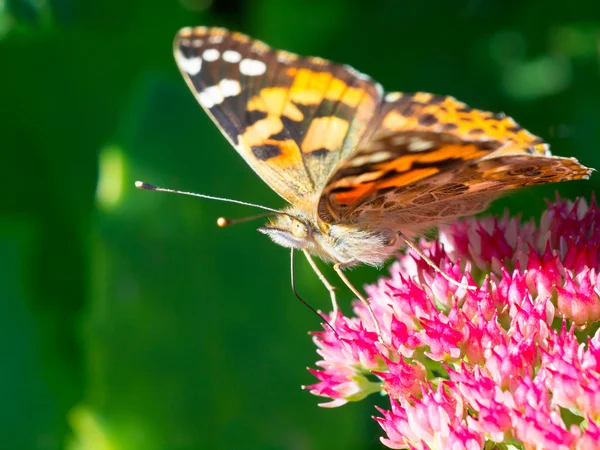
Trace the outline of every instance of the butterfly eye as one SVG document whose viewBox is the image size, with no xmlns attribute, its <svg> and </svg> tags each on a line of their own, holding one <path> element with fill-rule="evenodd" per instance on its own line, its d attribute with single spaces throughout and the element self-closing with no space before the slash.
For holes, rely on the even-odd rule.
<svg viewBox="0 0 600 450">
<path fill-rule="evenodd" d="M 306 225 L 302 222 L 298 220 L 294 219 L 291 225 L 290 230 L 293 236 L 297 238 L 306 238 L 308 234 L 308 229 Z"/>
</svg>

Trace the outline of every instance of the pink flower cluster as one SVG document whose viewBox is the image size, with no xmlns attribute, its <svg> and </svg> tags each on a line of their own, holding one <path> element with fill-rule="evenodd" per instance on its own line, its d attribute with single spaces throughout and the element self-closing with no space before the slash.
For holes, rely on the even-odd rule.
<svg viewBox="0 0 600 450">
<path fill-rule="evenodd" d="M 355 317 L 339 316 L 334 323 L 338 337 L 328 328 L 313 335 L 320 357 L 319 370 L 309 369 L 319 381 L 307 388 L 314 394 L 332 399 L 321 406 L 339 406 L 377 392 L 387 394 L 391 407 L 376 418 L 387 436 L 380 439 L 390 449 L 482 449 L 496 443 L 530 449 L 600 449 L 600 273 L 600 210 L 593 199 L 589 206 L 583 198 L 573 202 L 557 199 L 544 213 L 539 226 L 511 217 L 475 219 L 458 222 L 440 231 L 439 242 L 420 244 L 422 249 L 447 275 L 477 288 L 473 290 L 451 284 L 411 251 L 392 266 L 389 277 L 366 289 L 381 330 L 379 337 L 366 309 L 359 303 L 354 304 Z"/>
</svg>

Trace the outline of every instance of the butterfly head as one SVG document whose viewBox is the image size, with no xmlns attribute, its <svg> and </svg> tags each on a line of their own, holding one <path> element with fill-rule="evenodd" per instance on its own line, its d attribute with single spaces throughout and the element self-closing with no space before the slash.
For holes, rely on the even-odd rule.
<svg viewBox="0 0 600 450">
<path fill-rule="evenodd" d="M 287 248 L 308 249 L 314 244 L 314 233 L 315 231 L 308 218 L 294 216 L 294 215 L 283 213 L 277 216 L 266 225 L 258 229 L 258 231 L 267 235 L 276 243 Z"/>
<path fill-rule="evenodd" d="M 290 208 L 280 213 L 266 225 L 257 230 L 266 234 L 276 243 L 284 247 L 305 250 L 329 262 L 347 264 L 350 260 L 376 266 L 380 265 L 394 249 L 386 244 L 387 239 L 383 234 L 376 232 L 370 232 L 353 225 L 333 224 L 326 225 L 316 221 L 299 208 Z"/>
</svg>

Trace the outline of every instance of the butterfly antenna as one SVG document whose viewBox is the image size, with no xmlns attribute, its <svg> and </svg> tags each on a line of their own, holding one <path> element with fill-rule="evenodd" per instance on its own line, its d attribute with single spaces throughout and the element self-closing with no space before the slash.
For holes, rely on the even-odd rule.
<svg viewBox="0 0 600 450">
<path fill-rule="evenodd" d="M 316 315 L 322 320 L 324 321 L 326 325 L 330 328 L 339 340 L 339 335 L 333 326 L 329 322 L 326 318 L 309 304 L 301 297 L 297 291 L 295 281 L 295 272 L 294 267 L 295 269 L 294 258 L 294 249 L 291 249 L 291 261 L 290 265 L 291 269 L 291 284 L 293 292 L 296 297 L 303 305 L 307 307 Z"/>
<path fill-rule="evenodd" d="M 239 218 L 229 219 L 220 216 L 217 220 L 217 225 L 222 228 L 235 224 L 245 222 L 264 217 L 272 215 L 270 212 L 263 213 L 251 216 Z"/>
<path fill-rule="evenodd" d="M 136 181 L 135 186 L 139 189 L 151 191 L 164 192 L 184 195 L 202 198 L 211 200 L 215 200 L 243 205 L 253 207 L 278 214 L 282 214 L 282 212 L 278 210 L 255 204 L 247 202 L 231 199 L 218 197 L 202 194 L 159 187 L 142 181 Z M 224 226 L 228 225 L 226 224 L 227 219 L 223 219 Z"/>
</svg>

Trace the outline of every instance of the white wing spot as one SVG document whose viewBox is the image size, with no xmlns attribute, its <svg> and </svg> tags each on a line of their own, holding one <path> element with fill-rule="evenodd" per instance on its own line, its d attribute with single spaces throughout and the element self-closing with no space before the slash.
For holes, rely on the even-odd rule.
<svg viewBox="0 0 600 450">
<path fill-rule="evenodd" d="M 219 84 L 219 86 L 222 92 L 223 97 L 230 97 L 238 95 L 241 91 L 240 83 L 236 80 L 227 79 L 223 79 Z"/>
<path fill-rule="evenodd" d="M 205 61 L 211 62 L 215 61 L 220 58 L 220 53 L 218 50 L 214 49 L 208 49 L 203 52 L 202 57 Z"/>
<path fill-rule="evenodd" d="M 200 104 L 204 107 L 210 109 L 214 104 L 212 100 L 207 93 L 203 91 L 197 94 L 197 99 Z"/>
<path fill-rule="evenodd" d="M 176 59 L 181 69 L 187 73 L 192 76 L 196 75 L 200 72 L 202 64 L 202 59 L 197 56 L 187 58 L 179 49 L 176 53 Z"/>
<path fill-rule="evenodd" d="M 358 167 L 369 164 L 373 164 L 385 161 L 394 157 L 393 153 L 385 151 L 379 151 L 381 152 L 376 152 L 358 156 L 350 160 L 349 167 Z"/>
<path fill-rule="evenodd" d="M 403 95 L 402 93 L 398 92 L 390 92 L 392 93 L 388 93 L 385 97 L 385 101 L 388 102 L 394 102 L 400 99 Z"/>
<path fill-rule="evenodd" d="M 229 63 L 238 63 L 241 59 L 241 55 L 239 52 L 232 50 L 226 50 L 223 54 L 223 60 Z"/>
<path fill-rule="evenodd" d="M 223 40 L 223 36 L 221 35 L 211 35 L 208 39 L 210 43 L 217 44 L 221 43 Z"/>
<path fill-rule="evenodd" d="M 223 103 L 224 98 L 223 94 L 218 86 L 210 86 L 203 91 L 198 94 L 198 100 L 201 104 L 203 106 L 207 108 L 211 108 L 216 105 Z"/>
<path fill-rule="evenodd" d="M 408 145 L 408 150 L 412 152 L 416 152 L 425 151 L 431 149 L 434 145 L 435 144 L 431 141 L 426 141 L 421 139 L 416 139 L 411 140 L 411 141 Z"/>
<path fill-rule="evenodd" d="M 250 76 L 256 76 L 264 74 L 266 70 L 266 64 L 262 61 L 251 59 L 245 58 L 240 63 L 240 71 L 243 75 Z"/>
<path fill-rule="evenodd" d="M 227 79 L 222 79 L 217 85 L 208 87 L 198 94 L 197 97 L 198 101 L 206 108 L 211 108 L 222 103 L 225 98 L 238 95 L 241 91 L 241 85 L 237 80 Z"/>
</svg>

